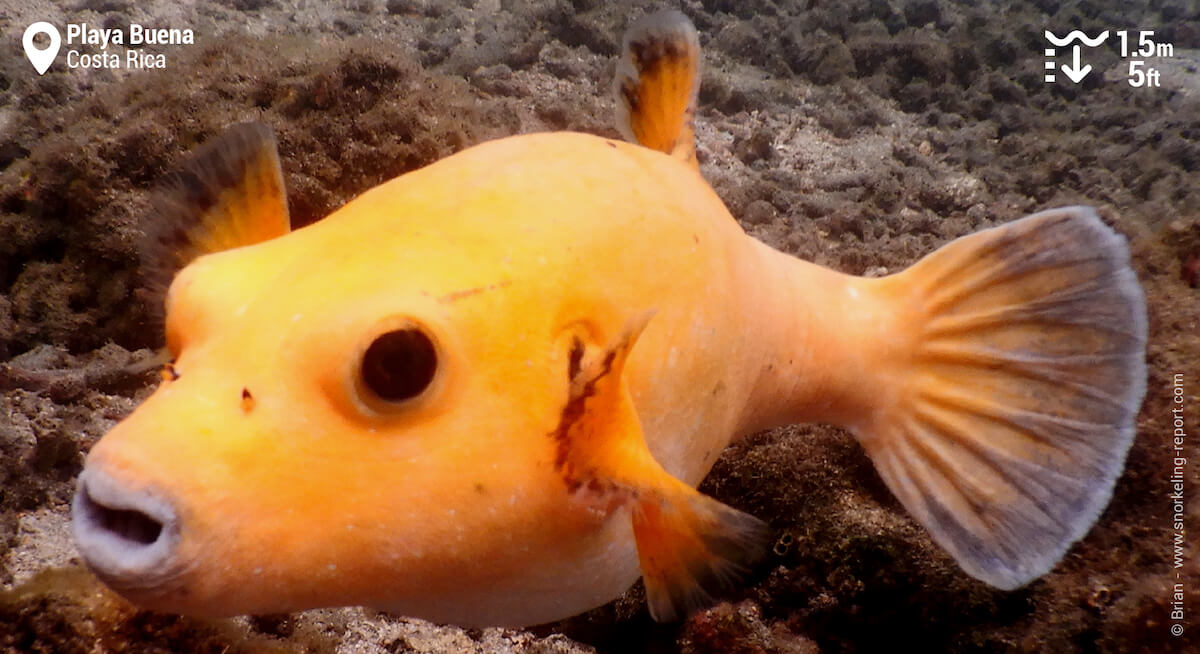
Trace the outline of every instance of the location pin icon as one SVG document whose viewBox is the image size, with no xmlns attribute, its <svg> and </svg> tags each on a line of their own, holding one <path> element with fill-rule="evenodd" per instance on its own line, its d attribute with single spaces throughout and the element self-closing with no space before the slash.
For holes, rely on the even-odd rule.
<svg viewBox="0 0 1200 654">
<path fill-rule="evenodd" d="M 25 30 L 23 38 L 23 45 L 25 53 L 39 75 L 43 75 L 48 69 L 54 60 L 59 50 L 61 43 L 61 37 L 57 29 L 48 22 L 40 21 L 32 24 Z M 34 37 L 39 34 L 46 34 L 49 38 L 50 42 L 48 47 L 44 49 L 37 48 L 34 43 Z"/>
</svg>

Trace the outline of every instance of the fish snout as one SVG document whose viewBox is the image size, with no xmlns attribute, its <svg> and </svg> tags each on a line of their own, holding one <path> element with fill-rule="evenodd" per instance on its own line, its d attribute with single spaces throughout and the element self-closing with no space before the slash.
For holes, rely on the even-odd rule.
<svg viewBox="0 0 1200 654">
<path fill-rule="evenodd" d="M 72 527 L 77 548 L 92 571 L 114 590 L 130 595 L 159 594 L 177 577 L 183 567 L 179 561 L 180 519 L 175 507 L 164 495 L 152 489 L 131 487 L 97 466 L 88 466 L 80 475 L 72 507 Z"/>
</svg>

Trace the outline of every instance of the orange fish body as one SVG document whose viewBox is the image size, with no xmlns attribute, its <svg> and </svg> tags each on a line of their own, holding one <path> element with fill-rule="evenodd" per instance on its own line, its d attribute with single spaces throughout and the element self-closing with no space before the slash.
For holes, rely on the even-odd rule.
<svg viewBox="0 0 1200 654">
<path fill-rule="evenodd" d="M 1121 241 L 1087 209 L 1051 211 L 957 241 L 902 274 L 876 280 L 851 277 L 783 255 L 746 236 L 697 171 L 690 143 L 694 85 L 685 115 L 667 128 L 687 138 L 657 138 L 657 149 L 574 133 L 525 135 L 483 144 L 372 189 L 317 224 L 287 233 L 277 198 L 259 213 L 236 208 L 189 239 L 203 252 L 173 279 L 165 308 L 170 379 L 90 452 L 75 506 L 75 533 L 85 559 L 101 578 L 134 601 L 159 610 L 221 616 L 361 604 L 463 625 L 528 625 L 572 615 L 610 601 L 643 575 L 653 615 L 664 620 L 695 607 L 751 561 L 763 538 L 762 523 L 693 490 L 734 437 L 800 420 L 828 422 L 853 430 L 905 506 L 972 575 L 1011 588 L 1045 572 L 1097 517 L 1121 468 L 1144 383 L 1144 308 Z M 633 71 L 621 89 L 631 122 L 649 114 L 659 59 L 696 76 L 694 31 L 670 14 L 633 31 Z M 275 159 L 250 146 L 248 156 L 221 163 L 264 189 L 282 188 Z M 204 207 L 205 217 L 239 203 L 245 191 L 225 189 Z M 270 143 L 259 128 L 241 128 L 241 143 Z M 638 37 L 675 47 L 638 49 Z"/>
</svg>

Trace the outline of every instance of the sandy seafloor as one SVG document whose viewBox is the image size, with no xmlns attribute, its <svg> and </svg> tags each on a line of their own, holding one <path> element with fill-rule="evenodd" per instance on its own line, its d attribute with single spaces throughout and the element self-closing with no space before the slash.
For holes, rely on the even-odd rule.
<svg viewBox="0 0 1200 654">
<path fill-rule="evenodd" d="M 679 5 L 696 22 L 706 53 L 697 132 L 703 173 L 749 233 L 784 251 L 854 274 L 895 272 L 952 238 L 1046 207 L 1088 203 L 1128 239 L 1150 308 L 1149 386 L 1126 471 L 1099 522 L 1050 574 L 1017 592 L 997 592 L 961 573 L 892 498 L 851 436 L 834 428 L 801 426 L 751 436 L 726 452 L 702 489 L 769 522 L 777 543 L 728 601 L 678 624 L 657 625 L 648 618 L 640 589 L 584 616 L 525 631 L 465 631 L 353 608 L 210 622 L 137 611 L 101 588 L 79 564 L 69 537 L 68 504 L 84 452 L 154 387 L 156 376 L 129 371 L 159 344 L 136 273 L 136 243 L 149 189 L 182 154 L 231 123 L 256 118 L 277 130 L 294 223 L 309 224 L 377 183 L 489 138 L 542 130 L 577 130 L 615 136 L 610 83 L 622 28 L 658 3 L 371 0 L 326 3 L 302 0 L 223 0 L 219 2 L 3 0 L 0 8 L 0 520 L 0 650 L 51 652 L 235 651 L 444 652 L 871 652 L 875 651 L 1200 652 L 1200 571 L 1190 530 L 1182 568 L 1171 563 L 1170 381 L 1180 372 L 1186 385 L 1186 526 L 1200 530 L 1200 292 L 1196 278 L 1200 248 L 1200 8 L 1197 2 L 852 0 L 846 3 L 690 0 Z M 196 45 L 157 48 L 169 61 L 166 72 L 66 70 L 62 56 L 45 76 L 36 76 L 20 52 L 20 33 L 35 20 L 192 28 Z M 1095 68 L 1081 84 L 1043 82 L 1044 31 L 1152 30 L 1175 56 L 1147 62 L 1162 72 L 1159 88 L 1129 87 L 1113 40 L 1083 57 Z M 1169 635 L 1172 588 L 1184 588 L 1184 635 Z"/>
</svg>

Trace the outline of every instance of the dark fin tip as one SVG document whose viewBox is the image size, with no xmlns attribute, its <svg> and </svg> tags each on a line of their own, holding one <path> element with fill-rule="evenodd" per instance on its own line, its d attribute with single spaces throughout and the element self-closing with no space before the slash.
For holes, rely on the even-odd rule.
<svg viewBox="0 0 1200 654">
<path fill-rule="evenodd" d="M 270 127 L 261 123 L 251 122 L 234 125 L 201 145 L 184 163 L 168 174 L 152 193 L 150 211 L 142 218 L 141 225 L 144 235 L 139 250 L 142 277 L 149 296 L 146 300 L 160 325 L 163 317 L 163 301 L 166 291 L 176 274 L 196 257 L 213 251 L 214 241 L 229 247 L 245 243 L 231 242 L 233 238 L 254 230 L 230 222 L 251 221 L 256 217 L 243 215 L 252 203 L 269 206 L 272 214 L 282 214 L 283 224 L 272 228 L 275 232 L 287 230 L 286 197 L 278 159 L 276 139 Z M 252 175 L 259 176 L 252 181 L 265 185 L 255 190 L 268 192 L 263 197 L 243 198 L 227 192 L 247 185 Z M 246 206 L 236 208 L 221 206 L 239 201 Z M 231 236 L 212 238 L 223 229 Z"/>
<path fill-rule="evenodd" d="M 645 497 L 634 512 L 634 523 L 650 614 L 656 621 L 666 622 L 684 618 L 691 613 L 715 604 L 718 596 L 734 587 L 765 554 L 769 528 L 763 521 L 689 489 L 684 497 Z"/>
</svg>

